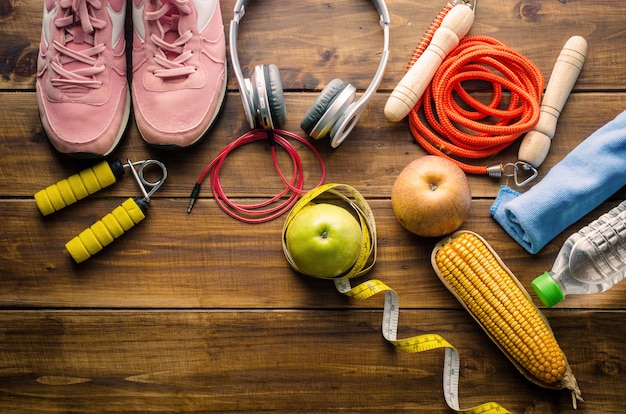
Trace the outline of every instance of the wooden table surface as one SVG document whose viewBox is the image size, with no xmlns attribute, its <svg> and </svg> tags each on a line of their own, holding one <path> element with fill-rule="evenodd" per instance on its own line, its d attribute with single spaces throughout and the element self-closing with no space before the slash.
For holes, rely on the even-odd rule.
<svg viewBox="0 0 626 414">
<path fill-rule="evenodd" d="M 91 164 L 66 158 L 53 150 L 40 125 L 34 87 L 42 8 L 41 0 L 0 0 L 0 210 L 4 212 L 0 234 L 0 413 L 158 413 L 257 412 L 300 413 L 451 412 L 443 398 L 443 350 L 407 354 L 398 351 L 381 336 L 383 294 L 360 302 L 339 293 L 331 282 L 302 276 L 289 268 L 280 244 L 284 216 L 264 224 L 246 224 L 229 217 L 217 206 L 206 183 L 191 215 L 186 213 L 189 193 L 199 173 L 225 145 L 248 131 L 232 66 L 228 70 L 228 97 L 217 123 L 200 144 L 186 151 L 165 152 L 146 147 L 132 120 L 125 137 L 111 158 L 158 159 L 166 164 L 170 176 L 153 198 L 147 219 L 87 262 L 76 266 L 64 251 L 64 243 L 139 190 L 130 177 L 49 218 L 42 218 L 33 200 L 33 193 Z M 395 290 L 400 298 L 399 338 L 426 333 L 439 333 L 458 349 L 461 361 L 460 403 L 463 408 L 494 400 L 514 413 L 573 413 L 569 393 L 538 388 L 521 376 L 435 276 L 428 257 L 437 239 L 416 237 L 399 226 L 390 205 L 391 186 L 404 165 L 426 153 L 409 133 L 408 122 L 390 123 L 382 112 L 388 95 L 402 76 L 414 47 L 445 2 L 426 0 L 388 0 L 391 17 L 391 54 L 382 85 L 345 144 L 331 150 L 328 141 L 314 141 L 327 167 L 327 182 L 347 183 L 362 193 L 373 209 L 378 229 L 378 259 L 372 271 L 360 280 L 379 279 Z M 586 37 L 589 47 L 586 63 L 560 119 L 553 145 L 537 179 L 541 178 L 575 146 L 626 108 L 626 30 L 626 2 L 613 0 L 480 0 L 471 35 L 491 35 L 538 65 L 547 82 L 560 49 L 572 34 Z M 273 63 L 280 67 L 288 111 L 286 130 L 301 135 L 300 119 L 325 84 L 337 76 L 364 91 L 378 67 L 383 35 L 370 1 L 268 0 L 250 3 L 239 33 L 240 60 L 246 75 L 256 64 Z M 542 308 L 568 358 L 585 400 L 577 412 L 621 413 L 626 405 L 626 394 L 620 388 L 626 381 L 626 283 L 600 295 L 571 297 L 552 309 Z M 485 237 L 529 291 L 531 279 L 550 268 L 566 236 L 624 199 L 623 190 L 552 241 L 536 255 L 527 254 L 490 216 L 488 211 L 503 181 L 485 176 L 470 176 L 473 206 L 463 227 Z M 232 154 L 222 172 L 224 187 L 236 201 L 258 201 L 276 193 L 280 186 L 266 144 L 251 144 Z M 320 171 L 307 148 L 298 146 L 306 171 L 305 186 L 314 186 Z M 486 163 L 492 164 L 516 160 L 519 141 Z M 234 0 L 221 0 L 227 38 Z"/>
</svg>

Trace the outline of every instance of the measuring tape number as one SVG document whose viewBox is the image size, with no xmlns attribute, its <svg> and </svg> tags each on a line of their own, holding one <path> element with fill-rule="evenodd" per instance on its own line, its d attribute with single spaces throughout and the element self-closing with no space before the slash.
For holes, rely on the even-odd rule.
<svg viewBox="0 0 626 414">
<path fill-rule="evenodd" d="M 460 369 L 460 358 L 456 349 L 446 340 L 438 334 L 425 334 L 397 340 L 397 335 L 399 316 L 399 301 L 397 293 L 381 281 L 375 279 L 366 281 L 352 288 L 348 278 L 334 280 L 336 289 L 341 293 L 358 300 L 365 300 L 379 293 L 385 292 L 382 328 L 383 337 L 401 351 L 408 353 L 417 353 L 435 349 L 444 348 L 445 352 L 443 374 L 443 383 L 444 395 L 447 405 L 456 412 L 460 414 L 505 414 L 510 412 L 495 402 L 488 402 L 475 407 L 461 410 L 458 399 L 458 392 Z"/>
</svg>

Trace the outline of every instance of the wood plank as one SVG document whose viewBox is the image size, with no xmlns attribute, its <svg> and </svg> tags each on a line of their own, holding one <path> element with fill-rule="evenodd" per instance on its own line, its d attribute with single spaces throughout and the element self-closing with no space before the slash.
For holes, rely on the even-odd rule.
<svg viewBox="0 0 626 414">
<path fill-rule="evenodd" d="M 43 13 L 42 3 L 34 0 L 21 1 L 9 0 L 2 0 L 0 8 L 0 37 L 2 41 L 0 45 L 0 89 L 34 89 L 34 85 L 37 67 L 37 59 L 41 29 L 41 21 Z"/>
<path fill-rule="evenodd" d="M 41 413 L 79 412 L 86 413 L 159 412 L 257 412 L 294 413 L 359 412 L 363 413 L 404 412 L 448 413 L 442 394 L 443 351 L 436 350 L 415 354 L 405 354 L 394 349 L 380 334 L 381 313 L 377 311 L 352 312 L 279 310 L 256 312 L 234 311 L 137 312 L 133 311 L 113 312 L 96 310 L 83 312 L 47 311 L 5 311 L 0 313 L 0 403 L 3 413 L 23 413 L 25 407 L 34 407 Z M 624 379 L 620 369 L 626 351 L 622 329 L 615 329 L 616 318 L 624 318 L 623 312 L 547 312 L 547 316 L 579 382 L 585 401 L 580 410 L 572 410 L 568 392 L 545 390 L 533 385 L 520 375 L 464 311 L 403 311 L 400 318 L 401 337 L 437 332 L 456 347 L 461 357 L 460 405 L 466 407 L 494 400 L 515 413 L 582 412 L 621 413 L 626 397 L 618 391 Z"/>
<path fill-rule="evenodd" d="M 3 306 L 31 307 L 190 308 L 298 308 L 381 307 L 383 299 L 362 303 L 351 302 L 336 292 L 332 283 L 300 275 L 290 269 L 282 251 L 281 242 L 282 219 L 256 226 L 242 223 L 222 213 L 212 201 L 201 200 L 192 215 L 185 214 L 186 200 L 156 199 L 145 220 L 88 261 L 76 266 L 64 251 L 64 244 L 120 203 L 124 199 L 99 199 L 42 220 L 32 201 L 1 201 L 0 206 L 5 212 L 4 233 L 0 240 L 0 272 L 3 276 L 0 300 Z M 437 239 L 426 239 L 411 235 L 399 225 L 392 212 L 388 200 L 372 200 L 371 204 L 377 221 L 379 250 L 375 268 L 361 279 L 380 279 L 398 292 L 403 308 L 446 308 L 459 306 L 436 278 L 430 263 L 430 253 Z M 577 226 L 566 231 L 535 256 L 529 255 L 502 230 L 488 214 L 489 200 L 475 200 L 469 218 L 462 228 L 477 231 L 488 240 L 529 291 L 532 279 L 550 268 L 562 243 Z M 626 308 L 625 286 L 619 285 L 604 294 L 569 298 L 558 306 L 574 308 Z M 600 211 L 605 211 L 614 206 L 614 202 L 604 204 Z M 583 222 L 592 221 L 592 212 Z"/>
<path fill-rule="evenodd" d="M 267 0 L 261 5 L 251 1 L 242 23 L 239 44 L 241 65 L 249 70 L 256 64 L 275 63 L 281 70 L 284 85 L 288 90 L 320 89 L 332 78 L 338 77 L 365 89 L 377 67 L 382 41 L 379 27 L 371 2 L 326 2 L 319 0 L 295 3 L 288 0 Z M 481 0 L 470 35 L 486 35 L 496 38 L 531 59 L 547 77 L 563 44 L 571 35 L 583 35 L 590 43 L 589 57 L 576 89 L 620 89 L 626 81 L 626 75 L 619 68 L 626 64 L 626 58 L 619 48 L 626 5 L 619 1 L 599 0 L 592 2 L 544 2 L 537 0 L 524 0 L 512 4 L 493 0 Z M 0 89 L 33 89 L 36 66 L 36 55 L 39 44 L 42 9 L 39 0 L 12 1 L 4 0 L 0 18 L 0 35 L 5 40 L 0 47 Z M 388 6 L 391 17 L 391 43 L 393 51 L 383 85 L 383 89 L 390 90 L 403 74 L 412 51 L 445 2 L 390 0 Z M 227 35 L 235 0 L 221 0 L 221 8 Z M 314 17 L 303 31 L 300 16 L 320 15 L 319 21 Z M 229 90 L 237 89 L 232 67 L 229 71 Z M 285 53 L 285 45 L 294 43 L 298 45 Z M 283 14 L 275 10 L 289 10 Z"/>
<path fill-rule="evenodd" d="M 408 128 L 408 122 L 392 123 L 387 121 L 382 111 L 387 95 L 380 93 L 374 99 L 347 140 L 337 149 L 331 149 L 327 140 L 311 141 L 320 153 L 327 171 L 327 182 L 339 182 L 352 185 L 369 198 L 389 197 L 392 185 L 400 171 L 412 160 L 426 153 L 415 141 Z M 3 161 L 0 165 L 0 196 L 31 197 L 35 192 L 91 165 L 94 161 L 74 160 L 56 153 L 42 132 L 35 101 L 29 93 L 0 93 L 0 146 Z M 231 94 L 215 126 L 198 145 L 184 151 L 161 151 L 150 148 L 143 142 L 133 122 L 129 126 L 126 136 L 110 158 L 123 160 L 154 158 L 163 161 L 168 169 L 168 180 L 154 197 L 188 197 L 201 171 L 227 145 L 248 131 L 239 96 Z M 578 93 L 572 95 L 564 108 L 550 152 L 540 170 L 539 179 L 580 142 L 620 113 L 626 106 L 626 93 Z M 221 177 L 230 197 L 269 197 L 283 188 L 272 164 L 268 147 L 259 142 L 239 149 L 227 158 Z M 286 101 L 291 111 L 284 129 L 304 137 L 299 125 L 300 114 L 304 114 L 313 98 L 299 94 L 287 94 Z M 311 188 L 319 181 L 320 173 L 317 161 L 311 152 L 301 144 L 296 145 L 304 164 L 305 188 Z M 502 181 L 484 176 L 470 176 L 473 197 L 495 197 Z M 131 196 L 137 194 L 135 183 L 127 176 L 114 186 L 93 196 Z M 494 158 L 473 161 L 477 165 L 494 165 L 517 161 L 518 141 Z M 202 198 L 210 196 L 208 179 L 201 194 Z M 287 158 L 283 158 L 282 168 L 289 172 L 290 165 Z"/>
</svg>

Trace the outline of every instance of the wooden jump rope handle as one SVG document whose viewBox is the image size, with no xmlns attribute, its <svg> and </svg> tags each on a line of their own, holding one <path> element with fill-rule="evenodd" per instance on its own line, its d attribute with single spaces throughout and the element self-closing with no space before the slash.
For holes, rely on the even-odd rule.
<svg viewBox="0 0 626 414">
<path fill-rule="evenodd" d="M 559 116 L 583 66 L 587 49 L 587 42 L 582 36 L 572 36 L 565 44 L 558 57 L 552 72 L 541 103 L 539 120 L 535 127 L 525 135 L 520 145 L 518 156 L 519 160 L 526 162 L 537 168 L 545 159 L 551 146 L 551 141 L 554 136 Z"/>
<path fill-rule="evenodd" d="M 386 103 L 384 110 L 385 115 L 391 122 L 397 122 L 406 117 L 422 96 L 445 57 L 459 44 L 461 38 L 465 36 L 473 24 L 474 18 L 473 8 L 463 4 L 459 4 L 451 9 L 443 19 L 440 26 L 435 32 L 430 43 L 427 48 L 413 65 L 406 73 L 402 79 L 392 92 Z"/>
</svg>

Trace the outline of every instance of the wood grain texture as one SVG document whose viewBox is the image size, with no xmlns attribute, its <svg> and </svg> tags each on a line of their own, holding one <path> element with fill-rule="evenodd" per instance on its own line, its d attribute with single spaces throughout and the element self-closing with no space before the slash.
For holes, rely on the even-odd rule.
<svg viewBox="0 0 626 414">
<path fill-rule="evenodd" d="M 443 351 L 436 350 L 413 354 L 399 353 L 380 336 L 380 311 L 326 311 L 268 310 L 264 312 L 195 310 L 191 311 L 95 311 L 4 311 L 0 317 L 0 354 L 4 358 L 0 376 L 0 402 L 5 413 L 24 412 L 24 407 L 33 407 L 39 412 L 121 413 L 126 412 L 330 412 L 341 411 L 374 413 L 393 412 L 450 413 L 442 398 L 441 371 Z M 615 329 L 615 319 L 625 317 L 623 312 L 577 311 L 575 319 L 567 313 L 552 311 L 546 312 L 577 376 L 587 401 L 580 411 L 571 410 L 568 392 L 546 391 L 526 381 L 462 310 L 416 310 L 401 312 L 401 335 L 416 335 L 436 331 L 456 346 L 461 358 L 460 401 L 467 407 L 496 399 L 513 412 L 561 413 L 588 412 L 619 413 L 626 399 L 618 390 L 623 379 L 621 368 L 624 352 L 623 329 Z"/>
<path fill-rule="evenodd" d="M 139 190 L 130 175 L 121 178 L 117 184 L 44 219 L 32 199 L 35 192 L 92 164 L 58 155 L 50 145 L 40 125 L 34 86 L 42 4 L 39 0 L 0 0 L 0 211 L 4 212 L 0 232 L 0 413 L 270 413 L 449 413 L 442 394 L 442 350 L 403 355 L 381 337 L 382 296 L 359 302 L 338 293 L 331 282 L 301 276 L 289 268 L 281 249 L 282 219 L 259 225 L 242 224 L 220 211 L 206 182 L 192 214 L 186 214 L 188 197 L 198 175 L 226 144 L 248 131 L 232 67 L 228 66 L 228 96 L 219 120 L 203 140 L 190 150 L 168 152 L 146 147 L 131 119 L 123 141 L 110 158 L 131 159 L 157 158 L 167 165 L 169 177 L 152 201 L 147 219 L 84 264 L 76 266 L 64 251 L 64 243 Z M 313 141 L 327 168 L 327 182 L 347 183 L 359 190 L 372 206 L 378 229 L 378 259 L 373 271 L 358 281 L 377 278 L 396 290 L 400 300 L 399 338 L 431 332 L 441 334 L 457 348 L 461 357 L 460 400 L 462 408 L 494 400 L 515 413 L 622 413 L 626 400 L 620 386 L 626 381 L 621 368 L 626 350 L 626 283 L 599 295 L 569 298 L 554 309 L 544 310 L 578 380 L 586 402 L 574 412 L 568 394 L 540 389 L 523 378 L 440 283 L 430 265 L 430 253 L 437 240 L 409 235 L 394 218 L 389 198 L 394 180 L 407 163 L 425 153 L 411 136 L 406 122 L 388 123 L 383 113 L 384 102 L 403 74 L 413 49 L 444 3 L 430 1 L 388 0 L 391 17 L 391 55 L 382 86 L 347 141 L 334 151 L 326 141 Z M 548 78 L 563 43 L 574 34 L 584 36 L 590 45 L 585 65 L 561 116 L 550 151 L 539 172 L 539 178 L 588 136 L 626 108 L 625 2 L 613 1 L 480 0 L 471 35 L 491 35 L 531 59 Z M 245 75 L 257 64 L 274 63 L 280 68 L 289 113 L 285 129 L 301 135 L 300 120 L 321 89 L 336 76 L 355 85 L 361 91 L 367 87 L 380 58 L 383 37 L 370 1 L 347 2 L 267 0 L 250 2 L 240 28 L 240 58 Z M 464 228 L 481 233 L 528 290 L 533 278 L 550 267 L 567 235 L 626 198 L 625 188 L 551 242 L 536 255 L 528 255 L 489 215 L 488 210 L 504 180 L 471 176 L 473 204 Z M 229 195 L 244 203 L 272 196 L 281 187 L 264 142 L 238 149 L 225 163 L 221 180 Z M 306 174 L 305 186 L 314 186 L 320 174 L 312 153 L 299 144 Z M 496 156 L 476 163 L 498 164 L 517 160 L 518 143 Z M 227 36 L 234 0 L 221 0 Z M 491 95 L 478 84 L 475 94 L 486 99 Z M 279 150 L 280 164 L 289 169 L 287 156 Z"/>
</svg>

